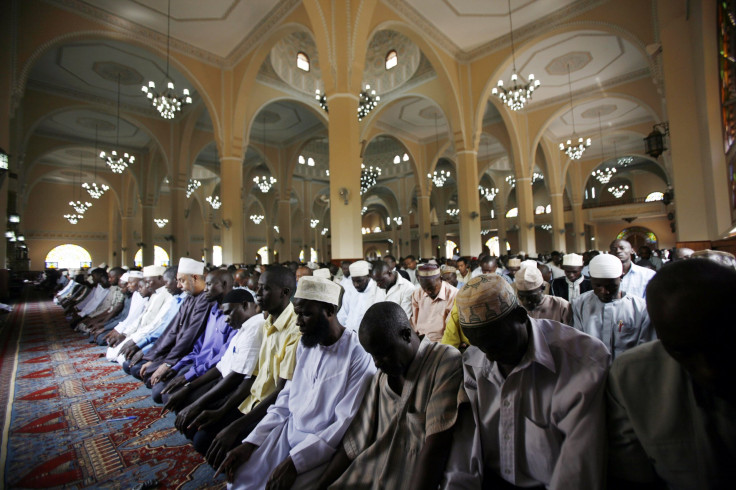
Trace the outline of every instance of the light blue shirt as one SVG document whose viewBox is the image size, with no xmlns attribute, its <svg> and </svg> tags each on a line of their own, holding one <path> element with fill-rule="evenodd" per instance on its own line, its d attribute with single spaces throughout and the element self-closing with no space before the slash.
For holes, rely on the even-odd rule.
<svg viewBox="0 0 736 490">
<path fill-rule="evenodd" d="M 637 265 L 632 262 L 629 272 L 623 276 L 621 283 L 621 291 L 626 293 L 629 295 L 637 296 L 641 298 L 646 298 L 646 288 L 648 283 L 656 273 L 649 269 Z"/>
<path fill-rule="evenodd" d="M 177 313 L 183 301 L 187 297 L 187 293 L 183 292 L 178 295 L 174 296 L 169 310 L 157 327 L 148 334 L 141 340 L 137 342 L 138 347 L 146 353 L 161 335 L 166 328 Z"/>
<path fill-rule="evenodd" d="M 640 344 L 656 339 L 656 332 L 650 323 L 645 300 L 625 293 L 622 298 L 608 303 L 601 302 L 593 291 L 587 291 L 572 302 L 573 318 L 573 327 L 602 341 L 607 347 L 613 358 L 618 357 L 623 352 Z"/>
</svg>

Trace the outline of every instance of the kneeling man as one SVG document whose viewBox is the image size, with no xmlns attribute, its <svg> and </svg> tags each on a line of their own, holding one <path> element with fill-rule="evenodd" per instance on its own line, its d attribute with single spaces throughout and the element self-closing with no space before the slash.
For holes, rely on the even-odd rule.
<svg viewBox="0 0 736 490">
<path fill-rule="evenodd" d="M 357 411 L 369 382 L 375 370 L 370 357 L 360 344 L 357 334 L 339 324 L 336 316 L 343 290 L 340 286 L 326 279 L 305 275 L 298 282 L 294 303 L 296 322 L 302 333 L 293 379 L 288 382 L 265 416 L 239 447 L 230 451 L 218 471 L 223 471 L 236 489 L 261 489 L 268 485 L 275 485 L 279 488 L 304 488 L 315 483 L 324 471 L 324 466 L 332 457 Z"/>
</svg>

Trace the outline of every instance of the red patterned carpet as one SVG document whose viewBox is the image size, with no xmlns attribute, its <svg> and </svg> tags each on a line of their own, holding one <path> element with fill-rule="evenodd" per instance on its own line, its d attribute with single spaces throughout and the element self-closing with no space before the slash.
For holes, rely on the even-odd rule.
<svg viewBox="0 0 736 490">
<path fill-rule="evenodd" d="M 18 304 L 6 319 L 0 333 L 0 425 L 2 432 L 0 459 L 3 488 L 130 488 L 143 481 L 154 479 L 159 481 L 158 488 L 223 488 L 223 482 L 212 480 L 214 472 L 173 427 L 174 415 L 160 416 L 161 408 L 152 402 L 149 390 L 119 367 L 98 356 L 106 349 L 88 343 L 68 327 L 61 309 L 49 301 L 29 299 L 26 303 Z"/>
</svg>

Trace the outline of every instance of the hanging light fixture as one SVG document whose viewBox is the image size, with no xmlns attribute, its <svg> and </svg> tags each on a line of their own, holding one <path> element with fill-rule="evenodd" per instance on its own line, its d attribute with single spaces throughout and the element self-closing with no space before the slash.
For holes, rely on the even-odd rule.
<svg viewBox="0 0 736 490">
<path fill-rule="evenodd" d="M 617 199 L 621 198 L 629 188 L 629 186 L 624 184 L 621 184 L 621 185 L 609 187 L 608 190 L 613 196 Z"/>
<path fill-rule="evenodd" d="M 96 177 L 96 158 L 93 162 L 94 176 L 92 182 L 86 182 L 82 183 L 82 187 L 87 190 L 91 198 L 95 199 L 99 199 L 110 188 L 105 183 L 98 185 Z M 97 155 L 97 149 L 98 127 L 99 126 L 95 125 L 95 145 L 94 154 Z"/>
<path fill-rule="evenodd" d="M 155 218 L 154 221 L 156 225 L 160 228 L 163 228 L 167 224 L 169 220 L 165 218 Z"/>
<path fill-rule="evenodd" d="M 569 63 L 568 65 L 568 78 L 571 110 L 570 110 L 572 119 L 573 131 L 572 137 L 564 143 L 560 143 L 559 147 L 561 151 L 564 151 L 571 159 L 576 160 L 580 159 L 587 148 L 591 146 L 591 138 L 584 139 L 583 137 L 578 137 L 575 127 L 573 103 L 571 85 L 571 71 Z"/>
<path fill-rule="evenodd" d="M 481 185 L 478 186 L 478 187 L 480 194 L 480 196 L 485 198 L 490 202 L 492 202 L 495 198 L 499 191 L 499 189 L 497 188 L 488 188 Z"/>
<path fill-rule="evenodd" d="M 514 188 L 516 183 L 516 179 L 514 176 L 510 175 L 506 177 L 505 180 L 509 185 L 512 188 Z"/>
<path fill-rule="evenodd" d="M 210 204 L 212 208 L 216 210 L 220 208 L 222 204 L 220 200 L 219 196 L 207 196 L 206 201 Z"/>
<path fill-rule="evenodd" d="M 189 198 L 194 192 L 197 189 L 202 186 L 202 182 L 196 179 L 189 179 L 187 186 L 186 193 L 186 197 Z"/>
<path fill-rule="evenodd" d="M 592 176 L 602 184 L 607 184 L 616 173 L 617 171 L 615 167 L 607 167 L 604 169 L 598 169 L 592 172 Z"/>
<path fill-rule="evenodd" d="M 360 189 L 360 195 L 364 194 L 367 190 L 376 185 L 378 178 L 381 175 L 382 171 L 380 167 L 375 167 L 371 166 L 367 167 L 361 162 Z"/>
<path fill-rule="evenodd" d="M 616 164 L 621 167 L 626 167 L 634 161 L 634 158 L 630 156 L 626 156 L 618 157 L 617 154 L 616 142 L 614 139 L 613 143 L 614 147 L 614 159 L 616 160 Z"/>
<path fill-rule="evenodd" d="M 377 105 L 380 100 L 380 96 L 377 95 L 375 89 L 371 89 L 370 85 L 366 84 L 365 89 L 361 91 L 359 96 L 358 117 L 359 121 L 362 121 L 362 118 L 366 117 Z"/>
<path fill-rule="evenodd" d="M 531 98 L 534 90 L 540 86 L 541 82 L 535 78 L 534 74 L 530 74 L 526 83 L 521 83 L 518 76 L 515 61 L 515 51 L 510 0 L 508 0 L 508 4 L 512 57 L 513 69 L 511 79 L 508 88 L 504 85 L 503 79 L 499 80 L 496 87 L 493 88 L 491 93 L 496 96 L 513 111 L 521 110 Z"/>
<path fill-rule="evenodd" d="M 452 208 L 447 210 L 447 214 L 452 217 L 455 217 L 459 215 L 460 210 L 456 208 Z"/>
<path fill-rule="evenodd" d="M 320 220 L 318 219 L 311 219 L 310 222 L 310 227 L 314 229 L 318 224 Z"/>
<path fill-rule="evenodd" d="M 167 14 L 167 44 L 166 67 L 166 89 L 162 92 L 157 92 L 155 82 L 149 81 L 147 85 L 142 85 L 142 91 L 146 93 L 146 97 L 151 100 L 153 105 L 164 119 L 174 119 L 176 112 L 181 110 L 182 104 L 189 104 L 193 102 L 188 89 L 184 88 L 181 95 L 176 95 L 174 83 L 169 74 L 170 48 L 170 21 L 171 17 L 170 12 L 171 0 L 169 0 Z"/>
<path fill-rule="evenodd" d="M 66 219 L 72 224 L 77 224 L 80 219 L 82 219 L 84 214 L 92 205 L 91 203 L 80 199 L 74 199 L 78 192 L 77 190 L 75 176 L 72 176 L 72 200 L 68 203 L 74 209 L 75 213 L 67 214 L 63 216 Z M 82 174 L 82 154 L 80 150 L 80 178 Z"/>
<path fill-rule="evenodd" d="M 326 94 L 322 92 L 318 89 L 316 89 L 315 92 L 315 99 L 317 100 L 320 107 L 322 109 L 326 112 L 329 112 L 328 107 L 326 96 Z"/>
<path fill-rule="evenodd" d="M 103 150 L 99 155 L 106 163 L 113 173 L 121 173 L 130 165 L 134 164 L 135 158 L 133 155 L 122 151 L 120 156 L 115 148 L 108 154 Z M 119 147 L 120 112 L 120 75 L 118 72 L 117 93 L 117 112 L 116 135 L 116 148 Z"/>
<path fill-rule="evenodd" d="M 437 187 L 443 187 L 451 175 L 450 171 L 442 170 L 438 171 L 434 171 L 433 173 L 428 173 L 427 176 L 433 183 Z"/>
<path fill-rule="evenodd" d="M 264 217 L 263 215 L 251 215 L 250 218 L 255 224 L 260 224 Z"/>
</svg>

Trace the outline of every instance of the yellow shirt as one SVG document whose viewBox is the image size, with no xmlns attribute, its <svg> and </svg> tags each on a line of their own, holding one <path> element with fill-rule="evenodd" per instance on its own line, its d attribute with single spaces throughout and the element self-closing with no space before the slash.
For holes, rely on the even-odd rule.
<svg viewBox="0 0 736 490">
<path fill-rule="evenodd" d="M 467 345 L 471 345 L 468 339 L 464 335 L 459 326 L 459 321 L 457 305 L 454 302 L 451 312 L 448 316 L 445 329 L 441 341 L 442 344 L 451 345 L 458 349 L 462 343 Z"/>
<path fill-rule="evenodd" d="M 292 379 L 295 366 L 297 349 L 301 336 L 300 331 L 296 324 L 296 316 L 293 306 L 290 302 L 287 308 L 275 319 L 271 314 L 263 325 L 263 340 L 260 348 L 257 375 L 252 385 L 250 394 L 238 407 L 241 412 L 246 414 L 256 405 L 274 391 L 280 378 L 287 380 Z"/>
</svg>

